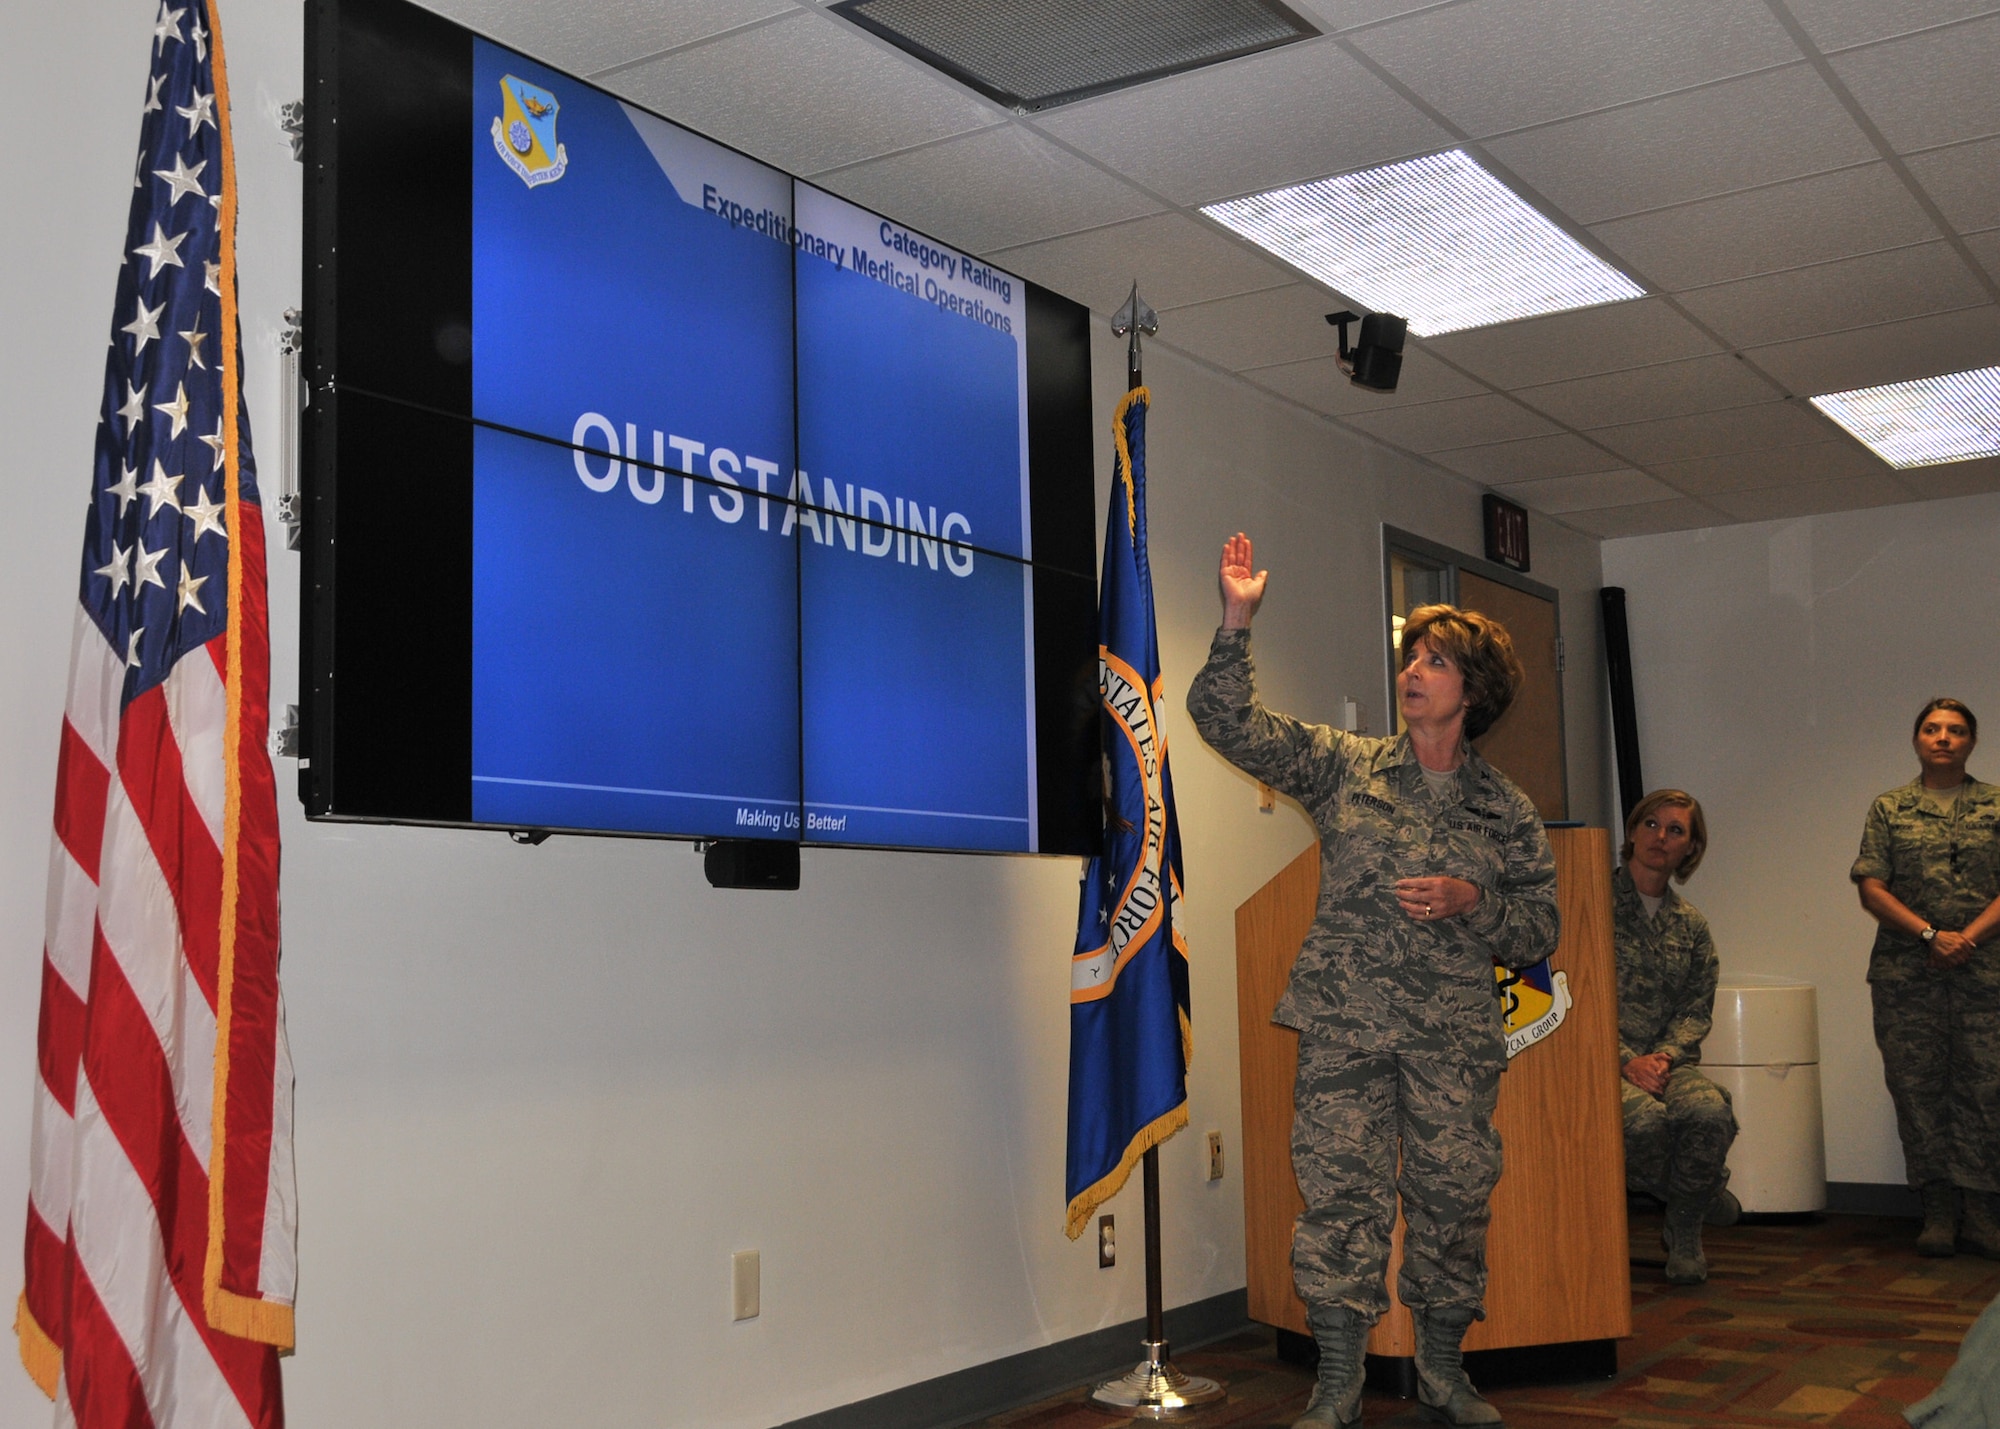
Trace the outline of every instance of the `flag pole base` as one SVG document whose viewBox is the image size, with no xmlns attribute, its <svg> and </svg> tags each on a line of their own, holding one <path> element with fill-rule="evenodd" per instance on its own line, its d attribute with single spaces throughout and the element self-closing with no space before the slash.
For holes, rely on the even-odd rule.
<svg viewBox="0 0 2000 1429">
<path fill-rule="evenodd" d="M 1225 1397 L 1224 1387 L 1214 1380 L 1185 1374 L 1169 1363 L 1167 1341 L 1141 1340 L 1145 1358 L 1124 1376 L 1098 1384 L 1090 1397 L 1095 1403 L 1128 1411 L 1142 1417 L 1165 1419 Z"/>
</svg>

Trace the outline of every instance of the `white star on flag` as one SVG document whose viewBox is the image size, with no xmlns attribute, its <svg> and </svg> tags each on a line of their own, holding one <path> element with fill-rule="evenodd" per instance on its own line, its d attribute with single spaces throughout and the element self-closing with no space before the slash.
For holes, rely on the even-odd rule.
<svg viewBox="0 0 2000 1429">
<path fill-rule="evenodd" d="M 192 97 L 192 103 L 187 106 L 175 106 L 175 112 L 189 121 L 189 131 L 191 136 L 201 128 L 203 124 L 214 125 L 213 111 L 214 95 L 195 92 Z"/>
<path fill-rule="evenodd" d="M 184 382 L 178 385 L 176 397 L 173 402 L 154 404 L 155 409 L 167 414 L 173 421 L 169 439 L 178 439 L 187 426 L 187 414 L 190 404 L 187 397 Z"/>
<path fill-rule="evenodd" d="M 147 551 L 141 539 L 135 543 L 136 564 L 133 576 L 134 590 L 148 583 L 165 589 L 165 582 L 158 573 L 158 566 L 169 552 L 169 548 L 163 547 L 155 551 Z"/>
<path fill-rule="evenodd" d="M 147 101 L 142 110 L 142 114 L 162 110 L 163 106 L 160 99 L 160 92 L 169 75 L 159 74 L 152 77 L 150 90 Z"/>
<path fill-rule="evenodd" d="M 146 495 L 152 503 L 147 519 L 157 516 L 162 507 L 171 507 L 178 512 L 182 509 L 177 493 L 178 486 L 185 479 L 182 475 L 167 476 L 160 460 L 154 459 L 152 477 L 138 489 L 139 493 Z"/>
<path fill-rule="evenodd" d="M 214 455 L 212 471 L 221 469 L 225 459 L 225 441 L 221 420 L 218 416 L 216 431 L 211 435 L 197 435 L 197 440 L 210 447 Z"/>
<path fill-rule="evenodd" d="M 156 54 L 163 51 L 165 42 L 169 39 L 180 43 L 183 38 L 180 29 L 180 20 L 186 13 L 185 7 L 168 10 L 164 8 L 153 32 L 156 43 Z"/>
<path fill-rule="evenodd" d="M 227 535 L 223 522 L 224 504 L 212 501 L 205 488 L 198 488 L 196 504 L 184 508 L 184 514 L 195 523 L 191 542 L 198 543 L 203 534 L 212 531 L 225 539 Z"/>
<path fill-rule="evenodd" d="M 143 419 L 144 401 L 147 391 L 147 386 L 135 387 L 127 381 L 127 397 L 125 403 L 116 410 L 116 415 L 125 421 L 128 439 L 134 426 Z"/>
<path fill-rule="evenodd" d="M 138 470 L 121 462 L 121 477 L 118 482 L 107 485 L 107 492 L 119 498 L 119 514 L 122 518 L 137 493 Z"/>
<path fill-rule="evenodd" d="M 145 627 L 135 627 L 130 634 L 126 659 L 127 666 L 136 667 L 141 663 L 138 651 L 140 640 L 145 632 Z"/>
<path fill-rule="evenodd" d="M 220 263 L 213 261 L 204 261 L 205 279 L 204 286 L 207 291 L 220 295 L 218 283 L 220 268 Z"/>
<path fill-rule="evenodd" d="M 165 236 L 161 225 L 156 220 L 151 241 L 132 250 L 135 255 L 145 257 L 153 264 L 148 276 L 149 281 L 157 277 L 161 268 L 167 266 L 184 267 L 177 250 L 179 245 L 189 235 L 184 232 L 170 239 Z"/>
<path fill-rule="evenodd" d="M 169 184 L 172 192 L 169 204 L 176 203 L 189 193 L 206 194 L 198 180 L 207 163 L 206 159 L 188 168 L 180 155 L 176 154 L 174 158 L 174 167 L 170 170 L 153 170 L 154 175 Z"/>
<path fill-rule="evenodd" d="M 205 576 L 195 576 L 188 567 L 183 566 L 177 592 L 178 610 L 183 612 L 191 606 L 199 613 L 206 614 L 205 608 L 200 601 L 198 594 L 199 589 L 210 578 Z"/>
<path fill-rule="evenodd" d="M 194 327 L 189 330 L 184 330 L 177 333 L 189 346 L 189 361 L 194 368 L 206 370 L 206 363 L 202 356 L 201 345 L 207 335 L 200 331 L 198 315 Z"/>
<path fill-rule="evenodd" d="M 136 314 L 132 321 L 119 330 L 135 336 L 134 359 L 142 352 L 147 341 L 160 339 L 158 321 L 166 306 L 165 302 L 149 310 L 142 299 L 135 298 Z"/>
<path fill-rule="evenodd" d="M 114 540 L 112 559 L 104 566 L 97 569 L 92 573 L 112 579 L 114 598 L 131 580 L 130 564 L 132 552 L 130 548 L 119 547 Z"/>
</svg>

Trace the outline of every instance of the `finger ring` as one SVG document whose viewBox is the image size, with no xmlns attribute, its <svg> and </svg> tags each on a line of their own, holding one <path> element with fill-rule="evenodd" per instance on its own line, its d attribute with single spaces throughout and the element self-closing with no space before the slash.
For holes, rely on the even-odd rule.
<svg viewBox="0 0 2000 1429">
<path fill-rule="evenodd" d="M 1430 917 L 1432 913 L 1432 905 L 1429 903 L 1425 903 L 1425 916 Z"/>
</svg>

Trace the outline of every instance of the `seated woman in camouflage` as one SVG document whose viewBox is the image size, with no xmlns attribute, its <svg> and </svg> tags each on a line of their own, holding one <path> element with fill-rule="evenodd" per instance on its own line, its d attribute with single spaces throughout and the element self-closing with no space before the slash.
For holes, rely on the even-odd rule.
<svg viewBox="0 0 2000 1429">
<path fill-rule="evenodd" d="M 1293 1272 L 1320 1350 L 1319 1380 L 1301 1425 L 1359 1425 L 1365 1336 L 1388 1305 L 1385 1275 L 1399 1194 L 1407 1229 L 1398 1292 L 1415 1316 L 1420 1400 L 1450 1425 L 1497 1425 L 1500 1414 L 1474 1391 L 1461 1366 L 1461 1337 L 1483 1310 L 1489 1198 L 1501 1172 L 1501 1147 L 1492 1120 L 1505 1053 L 1493 962 L 1523 968 L 1549 956 L 1558 938 L 1554 855 L 1532 803 L 1469 745 L 1505 711 L 1522 679 L 1507 631 L 1482 615 L 1435 604 L 1412 611 L 1402 636 L 1398 699 L 1407 732 L 1393 739 L 1361 737 L 1271 712 L 1257 699 L 1248 633 L 1268 575 L 1253 570 L 1251 541 L 1240 533 L 1224 545 L 1220 573 L 1224 620 L 1187 702 L 1198 731 L 1230 763 L 1300 802 L 1320 833 L 1322 866 L 1318 910 L 1273 1019 L 1300 1032 L 1292 1156 L 1305 1207 L 1294 1232 Z"/>
<path fill-rule="evenodd" d="M 1877 797 L 1867 815 L 1860 853 L 1851 870 L 1863 906 L 1880 925 L 1868 962 L 1875 1031 L 1895 1112 L 1909 1183 L 1921 1193 L 1924 1217 L 1916 1248 L 1926 1256 L 1951 1256 L 1960 1245 L 2000 1260 L 2000 945 L 2000 788 L 1966 776 L 1966 765 L 1977 741 L 1977 718 L 1957 699 L 1933 699 L 1920 711 L 1912 736 L 1922 770 L 1917 780 Z"/>
<path fill-rule="evenodd" d="M 1670 880 L 1686 883 L 1706 853 L 1707 833 L 1700 804 L 1683 790 L 1665 789 L 1646 795 L 1629 814 L 1620 866 L 1613 878 L 1622 1103 L 1628 1187 L 1666 1202 L 1666 1280 L 1678 1284 L 1699 1284 L 1708 1277 L 1700 1236 L 1703 1223 L 1732 1224 L 1741 1209 L 1727 1189 L 1726 1155 L 1738 1131 L 1727 1093 L 1697 1071 L 1702 1043 L 1711 1026 L 1719 962 L 1705 917 L 1670 887 Z"/>
</svg>

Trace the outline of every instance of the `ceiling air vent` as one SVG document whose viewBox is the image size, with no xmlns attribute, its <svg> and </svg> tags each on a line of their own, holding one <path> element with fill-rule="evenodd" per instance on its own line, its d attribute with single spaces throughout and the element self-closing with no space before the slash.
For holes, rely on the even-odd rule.
<svg viewBox="0 0 2000 1429">
<path fill-rule="evenodd" d="M 1276 0 L 840 0 L 830 9 L 976 90 L 1018 111 L 1040 110 L 1318 35 L 1318 31 Z"/>
</svg>

